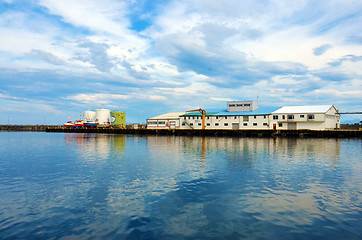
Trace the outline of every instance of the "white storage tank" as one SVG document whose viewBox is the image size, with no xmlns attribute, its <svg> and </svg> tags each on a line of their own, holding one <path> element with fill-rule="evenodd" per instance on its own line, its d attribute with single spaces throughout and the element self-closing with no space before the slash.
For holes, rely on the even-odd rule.
<svg viewBox="0 0 362 240">
<path fill-rule="evenodd" d="M 84 122 L 95 122 L 96 120 L 96 112 L 94 111 L 85 111 L 83 112 Z"/>
<path fill-rule="evenodd" d="M 97 109 L 96 112 L 96 120 L 99 124 L 100 125 L 105 125 L 110 124 L 110 110 L 108 109 Z"/>
</svg>

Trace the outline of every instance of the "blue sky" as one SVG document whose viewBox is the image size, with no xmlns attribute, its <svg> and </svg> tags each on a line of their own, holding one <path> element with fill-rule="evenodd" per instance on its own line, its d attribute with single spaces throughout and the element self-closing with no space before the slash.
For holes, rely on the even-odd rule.
<svg viewBox="0 0 362 240">
<path fill-rule="evenodd" d="M 176 112 L 199 108 L 225 108 L 227 100 L 259 100 L 259 106 L 272 106 L 333 104 L 342 111 L 362 111 L 362 0 L 337 1 L 273 0 L 178 0 L 172 1 L 150 0 L 102 0 L 30 0 L 24 1 L 0 0 L 0 124 L 61 124 L 69 119 L 74 120 L 84 111 L 100 108 L 126 111 L 128 123 L 138 122 L 143 123 L 147 118 L 168 112 Z M 342 120 L 362 119 L 361 115 L 342 116 Z"/>
</svg>

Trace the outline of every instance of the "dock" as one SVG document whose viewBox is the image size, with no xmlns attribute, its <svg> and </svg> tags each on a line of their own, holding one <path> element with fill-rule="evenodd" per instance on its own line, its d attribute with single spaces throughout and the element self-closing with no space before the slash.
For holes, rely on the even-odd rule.
<svg viewBox="0 0 362 240">
<path fill-rule="evenodd" d="M 20 131 L 43 132 L 47 132 L 51 133 L 53 132 L 76 133 L 95 133 L 118 134 L 128 134 L 151 135 L 163 135 L 186 136 L 212 136 L 219 137 L 223 136 L 246 137 L 294 137 L 327 138 L 362 138 L 362 130 L 346 130 L 342 129 L 334 130 L 309 130 L 305 129 L 297 130 L 240 130 L 225 129 L 223 130 L 217 129 L 208 129 L 204 130 L 198 129 L 145 129 L 132 129 L 110 128 L 66 128 L 61 126 L 47 125 L 0 125 L 0 131 Z"/>
<path fill-rule="evenodd" d="M 182 129 L 130 129 L 108 128 L 98 128 L 88 129 L 82 128 L 78 129 L 62 128 L 47 128 L 45 132 L 54 132 L 77 133 L 96 133 L 119 134 L 129 134 L 152 135 L 163 135 L 186 136 L 217 136 L 252 137 L 289 137 L 334 138 L 362 138 L 362 131 L 356 130 L 324 130 L 320 131 L 316 130 L 230 130 L 214 130 L 212 129 L 208 130 L 190 129 L 186 130 Z"/>
</svg>

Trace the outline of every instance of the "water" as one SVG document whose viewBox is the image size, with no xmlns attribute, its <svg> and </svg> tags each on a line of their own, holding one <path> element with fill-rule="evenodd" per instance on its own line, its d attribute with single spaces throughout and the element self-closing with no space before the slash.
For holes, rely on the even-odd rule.
<svg viewBox="0 0 362 240">
<path fill-rule="evenodd" d="M 362 152 L 362 139 L 273 139 L 251 138 L 227 138 L 119 135 L 10 132 L 0 132 L 0 239 L 362 239 Z"/>
</svg>

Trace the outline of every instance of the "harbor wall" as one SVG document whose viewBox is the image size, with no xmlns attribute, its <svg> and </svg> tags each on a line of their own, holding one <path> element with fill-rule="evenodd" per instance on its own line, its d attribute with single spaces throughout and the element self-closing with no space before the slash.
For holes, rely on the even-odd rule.
<svg viewBox="0 0 362 240">
<path fill-rule="evenodd" d="M 250 137 L 309 137 L 332 138 L 362 138 L 362 131 L 356 130 L 299 130 L 242 130 L 206 130 L 190 129 L 186 130 L 180 129 L 174 129 L 170 130 L 166 129 L 131 129 L 109 128 L 94 128 L 90 129 L 82 128 L 78 129 L 70 128 L 64 128 L 60 126 L 38 125 L 0 125 L 0 131 L 23 131 L 46 132 L 84 133 L 98 133 L 121 134 L 130 134 L 153 135 L 164 135 L 187 136 L 227 136 Z"/>
<path fill-rule="evenodd" d="M 48 125 L 0 125 L 0 131 L 27 131 L 40 132 L 44 132 L 49 128 L 53 128 L 55 127 L 60 128 L 60 126 Z"/>
<path fill-rule="evenodd" d="M 82 129 L 53 128 L 52 128 L 47 129 L 48 132 L 88 133 L 98 133 L 121 134 L 131 134 L 152 135 L 150 134 L 159 135 L 189 136 L 225 136 L 248 137 L 309 137 L 332 138 L 362 138 L 362 131 L 340 130 L 324 130 L 320 131 L 314 130 L 204 130 L 190 129 L 186 130 L 182 129 L 174 129 L 170 130 L 166 129 L 128 129 L 106 128 Z"/>
</svg>

